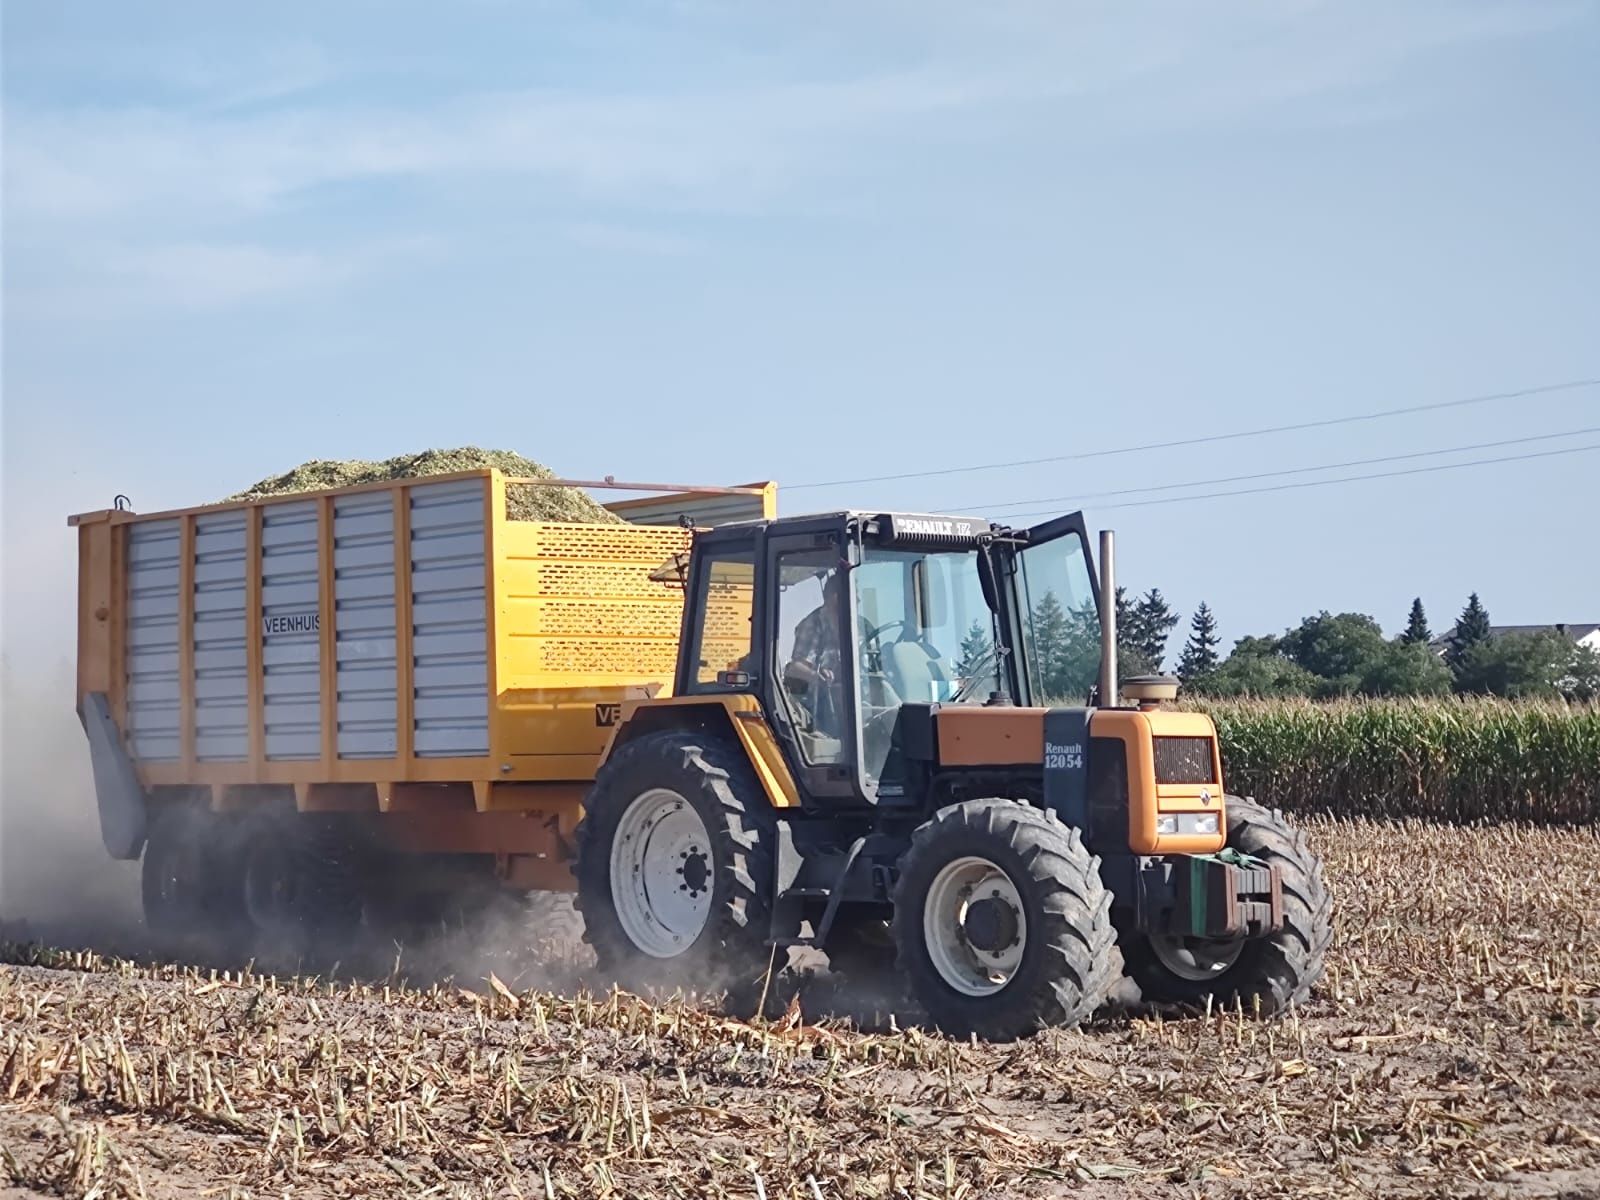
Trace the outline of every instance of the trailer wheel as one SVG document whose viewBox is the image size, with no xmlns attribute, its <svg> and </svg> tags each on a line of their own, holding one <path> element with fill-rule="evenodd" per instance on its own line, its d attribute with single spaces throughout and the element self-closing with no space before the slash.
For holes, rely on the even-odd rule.
<svg viewBox="0 0 1600 1200">
<path fill-rule="evenodd" d="M 578 910 L 572 893 L 535 891 L 527 895 L 525 903 L 533 940 L 542 951 L 560 961 L 580 960 L 587 956 L 582 915 Z"/>
<path fill-rule="evenodd" d="M 236 866 L 244 915 L 268 950 L 305 953 L 323 939 L 352 933 L 363 917 L 362 877 L 357 845 L 336 820 L 292 812 L 264 811 L 247 816 L 237 829 Z"/>
<path fill-rule="evenodd" d="M 232 961 L 238 957 L 243 910 L 237 872 L 230 857 L 230 822 L 201 804 L 177 802 L 161 805 L 151 821 L 141 866 L 141 895 L 146 923 L 162 952 L 191 960 Z"/>
<path fill-rule="evenodd" d="M 935 1025 L 951 1035 L 1001 1041 L 1025 1036 L 1047 1026 L 1071 1026 L 1089 1018 L 1108 997 L 1122 970 L 1110 914 L 1111 897 L 1100 879 L 1098 859 L 1088 853 L 1077 830 L 1062 824 L 1055 814 L 1013 799 L 971 800 L 945 808 L 916 831 L 902 860 L 895 895 L 894 929 L 899 961 Z"/>
<path fill-rule="evenodd" d="M 745 988 L 765 971 L 773 884 L 774 820 L 764 794 L 742 750 L 716 738 L 681 732 L 647 734 L 619 749 L 599 772 L 577 833 L 577 906 L 600 969 L 635 987 L 658 983 L 689 987 Z"/>
<path fill-rule="evenodd" d="M 141 866 L 141 897 L 146 924 L 153 935 L 164 940 L 193 938 L 204 924 L 211 881 L 207 850 L 208 814 L 187 803 L 171 803 L 158 808 L 151 819 Z"/>
<path fill-rule="evenodd" d="M 1222 941 L 1129 933 L 1123 940 L 1126 966 L 1146 1001 L 1190 1005 L 1212 1003 L 1270 1017 L 1306 1000 L 1323 973 L 1325 956 L 1332 939 L 1332 899 L 1325 884 L 1321 862 L 1309 846 L 1304 832 L 1291 826 L 1282 815 L 1244 798 L 1225 798 L 1229 847 L 1279 866 L 1282 877 L 1285 924 L 1281 930 L 1265 938 Z"/>
</svg>

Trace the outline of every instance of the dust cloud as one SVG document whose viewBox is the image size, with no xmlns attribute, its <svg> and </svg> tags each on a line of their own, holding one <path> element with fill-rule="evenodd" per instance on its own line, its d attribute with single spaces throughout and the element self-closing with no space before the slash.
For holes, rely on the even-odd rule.
<svg viewBox="0 0 1600 1200">
<path fill-rule="evenodd" d="M 0 661 L 0 928 L 8 938 L 47 940 L 57 945 L 120 951 L 142 938 L 137 864 L 111 860 L 101 843 L 87 743 L 75 711 L 75 683 L 70 665 L 60 661 L 55 668 L 21 669 L 9 658 Z"/>
<path fill-rule="evenodd" d="M 582 922 L 569 896 L 496 894 L 466 902 L 451 918 L 399 932 L 388 922 L 369 918 L 347 936 L 317 945 L 312 952 L 258 938 L 227 951 L 190 947 L 176 955 L 150 935 L 142 918 L 138 863 L 113 860 L 101 843 L 87 742 L 74 710 L 75 686 L 71 665 L 23 669 L 9 658 L 0 660 L 0 942 L 43 944 L 62 949 L 89 949 L 129 959 L 176 958 L 203 966 L 243 966 L 247 961 L 260 970 L 395 982 L 419 986 L 448 982 L 479 990 L 491 976 L 518 991 L 533 988 L 567 994 L 608 988 L 609 981 L 596 973 L 593 952 L 582 941 Z M 868 1028 L 883 1026 L 886 1012 L 905 1009 L 900 987 L 853 977 L 844 987 L 816 986 L 820 962 L 799 959 L 773 985 L 768 1002 L 785 1008 L 795 988 L 803 987 L 807 1015 L 849 1019 Z M 732 980 L 673 979 L 665 973 L 650 995 L 704 1001 Z M 416 868 L 391 862 L 386 869 L 409 876 Z"/>
</svg>

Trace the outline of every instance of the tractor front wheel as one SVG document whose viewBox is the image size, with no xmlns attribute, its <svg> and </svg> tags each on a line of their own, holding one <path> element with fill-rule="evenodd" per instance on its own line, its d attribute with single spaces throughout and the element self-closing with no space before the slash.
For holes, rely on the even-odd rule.
<svg viewBox="0 0 1600 1200">
<path fill-rule="evenodd" d="M 1229 797 L 1225 800 L 1229 847 L 1279 867 L 1282 882 L 1284 917 L 1283 928 L 1264 938 L 1227 941 L 1130 933 L 1123 938 L 1126 969 L 1147 1002 L 1197 1005 L 1207 1002 L 1269 1017 L 1305 1001 L 1323 974 L 1325 955 L 1332 938 L 1332 900 L 1325 883 L 1321 863 L 1308 844 L 1305 833 L 1291 826 L 1281 814 L 1244 799 Z"/>
<path fill-rule="evenodd" d="M 1100 879 L 1098 860 L 1087 851 L 1077 830 L 1062 824 L 1055 814 L 1012 799 L 981 799 L 948 806 L 914 833 L 911 845 L 901 859 L 893 926 L 900 964 L 933 1022 L 950 1035 L 1008 1041 L 1048 1026 L 1072 1026 L 1090 1017 L 1109 995 L 1122 971 L 1110 915 L 1111 896 Z"/>
</svg>

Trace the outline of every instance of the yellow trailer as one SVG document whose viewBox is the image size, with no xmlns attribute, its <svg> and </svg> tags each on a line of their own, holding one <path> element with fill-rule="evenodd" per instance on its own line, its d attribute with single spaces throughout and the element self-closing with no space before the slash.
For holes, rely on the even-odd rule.
<svg viewBox="0 0 1600 1200">
<path fill-rule="evenodd" d="M 661 569 L 689 549 L 693 527 L 775 516 L 776 487 L 768 483 L 722 488 L 509 478 L 487 469 L 144 515 L 117 508 L 71 516 L 79 541 L 78 703 L 91 746 L 105 844 L 116 858 L 139 857 L 153 818 L 172 805 L 201 806 L 216 814 L 263 810 L 394 815 L 375 824 L 396 850 L 495 855 L 501 879 L 524 887 L 571 888 L 563 845 L 579 818 L 581 800 L 624 702 L 671 692 L 684 602 L 677 572 Z M 663 492 L 610 505 L 621 524 L 577 524 L 507 519 L 507 489 L 563 485 Z M 748 611 L 724 613 L 732 660 L 749 638 Z"/>
</svg>

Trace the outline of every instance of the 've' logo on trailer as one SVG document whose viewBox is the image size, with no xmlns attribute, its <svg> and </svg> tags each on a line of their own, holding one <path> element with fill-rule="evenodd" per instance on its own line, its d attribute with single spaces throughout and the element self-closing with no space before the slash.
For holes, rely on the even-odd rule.
<svg viewBox="0 0 1600 1200">
<path fill-rule="evenodd" d="M 620 721 L 622 707 L 621 703 L 601 703 L 595 705 L 595 722 L 598 727 L 613 727 Z"/>
</svg>

